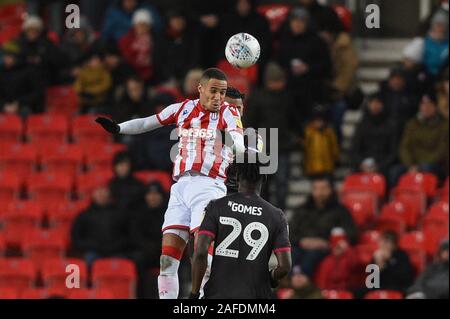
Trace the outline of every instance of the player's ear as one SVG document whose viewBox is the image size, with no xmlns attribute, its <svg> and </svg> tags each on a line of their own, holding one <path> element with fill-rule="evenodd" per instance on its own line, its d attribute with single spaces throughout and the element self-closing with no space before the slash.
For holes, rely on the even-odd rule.
<svg viewBox="0 0 450 319">
<path fill-rule="evenodd" d="M 201 94 L 202 86 L 201 82 L 200 84 L 199 82 L 198 89 L 199 94 Z"/>
</svg>

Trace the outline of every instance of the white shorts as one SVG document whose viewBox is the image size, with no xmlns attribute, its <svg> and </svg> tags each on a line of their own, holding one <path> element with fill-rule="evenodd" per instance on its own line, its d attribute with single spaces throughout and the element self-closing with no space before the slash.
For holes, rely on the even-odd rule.
<svg viewBox="0 0 450 319">
<path fill-rule="evenodd" d="M 208 203 L 212 200 L 224 197 L 227 191 L 224 183 L 209 177 L 200 175 L 195 176 L 183 175 L 171 188 L 170 197 L 162 228 L 162 232 L 171 229 L 180 229 L 194 232 L 200 227 L 204 214 L 204 210 Z"/>
</svg>

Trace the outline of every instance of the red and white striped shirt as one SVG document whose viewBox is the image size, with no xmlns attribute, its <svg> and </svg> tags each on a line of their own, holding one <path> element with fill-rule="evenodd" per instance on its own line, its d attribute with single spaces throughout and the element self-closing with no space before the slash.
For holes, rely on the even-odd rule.
<svg viewBox="0 0 450 319">
<path fill-rule="evenodd" d="M 233 160 L 233 153 L 231 148 L 222 144 L 222 139 L 217 136 L 217 130 L 232 132 L 236 132 L 242 135 L 242 125 L 239 112 L 236 107 L 225 102 L 220 108 L 219 112 L 210 112 L 202 107 L 199 100 L 186 100 L 181 103 L 172 104 L 155 116 L 162 125 L 169 125 L 174 124 L 177 126 L 179 139 L 177 156 L 174 162 L 173 176 L 176 181 L 184 172 L 194 171 L 218 180 L 225 181 L 228 167 Z"/>
</svg>

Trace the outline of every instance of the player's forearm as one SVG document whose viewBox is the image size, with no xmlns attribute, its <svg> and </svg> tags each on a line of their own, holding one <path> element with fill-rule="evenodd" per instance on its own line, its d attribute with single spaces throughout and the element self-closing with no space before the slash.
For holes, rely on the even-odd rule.
<svg viewBox="0 0 450 319">
<path fill-rule="evenodd" d="M 152 115 L 152 116 L 144 118 L 136 119 L 124 122 L 119 124 L 120 129 L 119 133 L 121 134 L 132 135 L 144 133 L 153 130 L 162 126 L 158 120 L 156 115 Z"/>
<path fill-rule="evenodd" d="M 201 253 L 197 252 L 194 256 L 194 258 L 192 268 L 192 288 L 191 293 L 194 294 L 198 294 L 200 290 L 202 281 L 206 271 L 207 267 L 208 254 L 207 253 Z"/>
</svg>

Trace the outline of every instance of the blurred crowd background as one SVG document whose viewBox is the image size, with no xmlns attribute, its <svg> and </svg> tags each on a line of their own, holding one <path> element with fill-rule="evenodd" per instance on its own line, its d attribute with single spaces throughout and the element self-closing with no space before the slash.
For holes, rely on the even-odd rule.
<svg viewBox="0 0 450 319">
<path fill-rule="evenodd" d="M 295 0 L 283 1 L 233 0 L 152 0 L 88 1 L 2 0 L 0 8 L 0 297 L 23 298 L 71 297 L 76 298 L 157 298 L 156 278 L 158 274 L 162 223 L 171 183 L 170 150 L 176 141 L 170 140 L 171 126 L 137 136 L 108 136 L 93 121 L 97 114 L 108 115 L 118 122 L 154 114 L 173 103 L 198 97 L 197 86 L 203 69 L 216 66 L 227 72 L 229 83 L 245 94 L 243 117 L 244 126 L 258 128 L 279 128 L 278 170 L 264 187 L 263 196 L 287 212 L 290 224 L 294 263 L 293 271 L 276 292 L 278 298 L 448 298 L 448 183 L 449 151 L 448 128 L 448 1 L 430 1 L 430 10 L 410 33 L 398 59 L 369 92 L 358 79 L 361 51 L 353 40 L 363 32 L 349 7 L 338 1 Z M 227 38 L 238 32 L 247 32 L 259 39 L 262 54 L 258 64 L 246 70 L 233 69 L 223 57 Z M 72 292 L 63 286 L 63 264 L 78 263 L 82 270 L 82 289 Z M 381 268 L 380 290 L 370 290 L 365 286 L 366 264 L 375 263 Z M 78 3 L 82 12 L 79 29 L 66 29 L 66 4 Z M 189 256 L 185 257 L 181 271 L 182 293 L 186 295 L 190 284 Z M 350 135 L 345 122 L 347 117 L 356 117 Z M 294 193 L 300 187 L 302 195 Z"/>
</svg>

